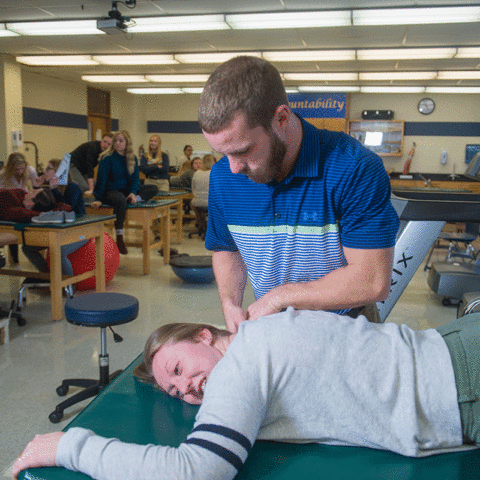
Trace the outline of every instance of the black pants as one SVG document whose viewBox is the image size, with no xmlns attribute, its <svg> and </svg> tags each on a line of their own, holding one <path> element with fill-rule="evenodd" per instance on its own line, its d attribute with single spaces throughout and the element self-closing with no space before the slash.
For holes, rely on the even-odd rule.
<svg viewBox="0 0 480 480">
<path fill-rule="evenodd" d="M 113 207 L 113 212 L 116 216 L 115 227 L 117 229 L 122 229 L 124 224 L 127 206 L 127 198 L 130 192 L 127 188 L 123 190 L 110 190 L 105 193 L 102 199 L 102 202 Z M 142 185 L 139 190 L 137 195 L 141 197 L 143 201 L 148 201 L 157 194 L 158 188 L 153 185 Z"/>
</svg>

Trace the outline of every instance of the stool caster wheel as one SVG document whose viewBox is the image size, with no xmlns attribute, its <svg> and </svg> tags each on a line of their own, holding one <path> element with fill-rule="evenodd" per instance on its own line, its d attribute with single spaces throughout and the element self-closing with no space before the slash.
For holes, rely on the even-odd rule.
<svg viewBox="0 0 480 480">
<path fill-rule="evenodd" d="M 70 387 L 61 385 L 62 386 L 57 387 L 56 392 L 59 396 L 66 396 L 69 390 L 69 388 Z"/>
<path fill-rule="evenodd" d="M 449 298 L 445 298 L 443 299 L 442 300 L 442 305 L 446 307 L 451 306 L 452 304 Z"/>
<path fill-rule="evenodd" d="M 62 420 L 63 416 L 63 412 L 59 412 L 55 411 L 49 415 L 49 420 L 53 423 L 58 423 Z"/>
<path fill-rule="evenodd" d="M 20 326 L 25 326 L 27 322 L 26 321 L 20 314 L 18 317 L 17 315 L 17 325 Z"/>
</svg>

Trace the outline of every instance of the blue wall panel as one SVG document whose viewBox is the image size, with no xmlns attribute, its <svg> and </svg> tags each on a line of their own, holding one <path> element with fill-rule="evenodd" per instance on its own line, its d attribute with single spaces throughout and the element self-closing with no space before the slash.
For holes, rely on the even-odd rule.
<svg viewBox="0 0 480 480">
<path fill-rule="evenodd" d="M 199 125 L 197 121 L 147 121 L 147 133 L 171 133 L 194 134 L 201 134 L 202 132 Z"/>
<path fill-rule="evenodd" d="M 405 127 L 404 136 L 452 136 L 459 137 L 480 136 L 480 122 L 405 122 Z"/>
<path fill-rule="evenodd" d="M 27 124 L 70 128 L 87 129 L 87 116 L 83 115 L 61 112 L 45 110 L 33 108 L 23 107 L 23 123 Z"/>
</svg>

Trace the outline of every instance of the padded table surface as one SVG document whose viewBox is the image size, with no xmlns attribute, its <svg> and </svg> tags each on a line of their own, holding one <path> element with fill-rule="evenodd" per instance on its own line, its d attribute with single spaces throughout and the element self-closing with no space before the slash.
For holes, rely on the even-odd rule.
<svg viewBox="0 0 480 480">
<path fill-rule="evenodd" d="M 237 476 L 236 480 L 307 480 L 311 479 L 336 480 L 478 480 L 480 473 L 480 449 L 431 456 L 419 459 L 408 458 L 391 452 L 355 447 L 337 447 L 315 444 L 298 445 L 260 441 L 255 443 L 243 468 Z M 143 444 L 152 443 L 177 447 L 190 433 L 198 407 L 184 403 L 137 381 L 132 374 L 133 368 L 142 360 L 141 355 L 95 398 L 65 429 L 77 426 L 91 429 L 101 436 L 118 438 L 123 441 Z M 86 480 L 90 477 L 61 468 L 30 468 L 19 475 L 20 480 Z"/>
</svg>

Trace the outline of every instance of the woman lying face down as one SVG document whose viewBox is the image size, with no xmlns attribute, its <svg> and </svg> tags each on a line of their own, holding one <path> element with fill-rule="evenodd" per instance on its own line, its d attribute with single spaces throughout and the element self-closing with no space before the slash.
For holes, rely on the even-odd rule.
<svg viewBox="0 0 480 480">
<path fill-rule="evenodd" d="M 450 347 L 442 327 L 417 332 L 404 325 L 369 323 L 363 315 L 355 319 L 319 311 L 296 311 L 290 306 L 287 311 L 242 323 L 235 335 L 208 325 L 174 324 L 159 328 L 148 339 L 144 352 L 144 361 L 134 372 L 139 379 L 151 383 L 171 395 L 193 404 L 200 404 L 192 431 L 178 448 L 131 444 L 99 436 L 90 430 L 78 427 L 62 432 L 38 436 L 29 444 L 14 466 L 13 474 L 32 466 L 60 466 L 84 473 L 97 480 L 150 480 L 154 478 L 177 480 L 211 480 L 214 471 L 216 480 L 231 480 L 237 475 L 257 439 L 293 443 L 319 443 L 342 446 L 358 446 L 392 451 L 406 456 L 417 457 L 454 450 L 466 443 L 480 443 L 480 410 L 478 401 L 474 401 L 472 415 L 457 403 L 463 392 L 456 384 L 457 371 L 450 354 Z M 465 345 L 480 345 L 480 332 L 477 318 L 471 315 L 448 325 L 468 340 Z M 470 387 L 479 396 L 480 364 L 471 362 L 467 364 L 469 378 L 475 379 Z"/>
</svg>

